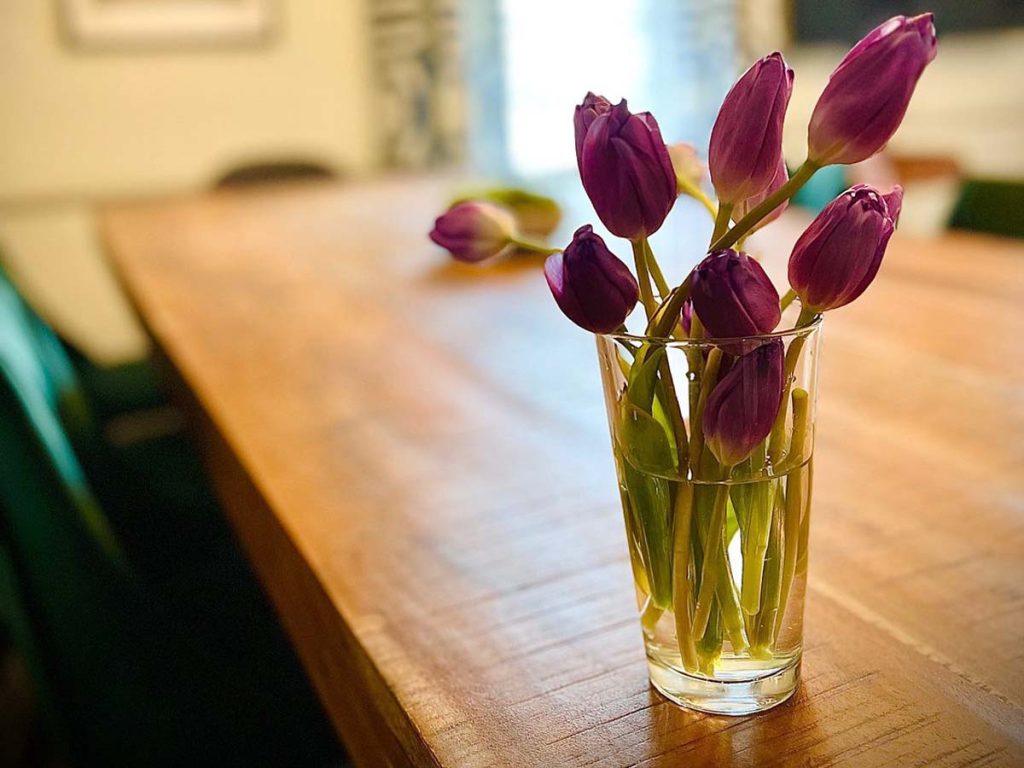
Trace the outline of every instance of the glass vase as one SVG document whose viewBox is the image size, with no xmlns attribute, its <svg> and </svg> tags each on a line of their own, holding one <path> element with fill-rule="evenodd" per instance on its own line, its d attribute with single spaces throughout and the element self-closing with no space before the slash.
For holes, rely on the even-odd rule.
<svg viewBox="0 0 1024 768">
<path fill-rule="evenodd" d="M 798 684 L 801 657 L 813 467 L 814 410 L 821 318 L 804 327 L 746 339 L 714 340 L 662 339 L 624 334 L 597 335 L 597 344 L 628 544 L 651 682 L 665 697 L 685 707 L 715 714 L 741 715 L 769 709 L 790 697 Z M 741 378 L 743 355 L 767 355 L 769 344 L 782 360 L 781 392 L 777 373 L 769 387 Z M 723 461 L 722 434 L 738 436 L 754 449 L 730 466 Z M 713 394 L 719 384 L 734 391 L 731 407 Z"/>
</svg>

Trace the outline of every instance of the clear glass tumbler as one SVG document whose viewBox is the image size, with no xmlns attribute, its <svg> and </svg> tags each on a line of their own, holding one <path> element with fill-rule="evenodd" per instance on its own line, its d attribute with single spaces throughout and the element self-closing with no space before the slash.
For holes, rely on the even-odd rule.
<svg viewBox="0 0 1024 768">
<path fill-rule="evenodd" d="M 685 707 L 717 714 L 740 715 L 765 710 L 786 700 L 794 692 L 799 678 L 813 467 L 814 410 L 821 318 L 804 327 L 746 339 L 679 340 L 617 334 L 597 335 L 597 344 L 634 580 L 652 685 L 669 699 Z"/>
</svg>

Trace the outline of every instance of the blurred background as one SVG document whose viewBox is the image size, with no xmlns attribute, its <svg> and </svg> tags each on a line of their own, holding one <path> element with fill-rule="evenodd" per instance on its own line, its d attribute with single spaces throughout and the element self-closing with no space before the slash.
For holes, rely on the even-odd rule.
<svg viewBox="0 0 1024 768">
<path fill-rule="evenodd" d="M 846 48 L 890 15 L 935 11 L 941 52 L 921 81 L 906 120 L 885 154 L 862 167 L 821 174 L 802 202 L 812 210 L 855 179 L 910 185 L 902 225 L 911 232 L 934 233 L 951 226 L 1020 237 L 1024 230 L 1024 5 L 1017 0 L 846 1 L 842 0 L 448 0 L 3 0 L 0 11 L 0 264 L 22 298 L 56 334 L 83 380 L 115 398 L 137 398 L 151 416 L 160 399 L 148 393 L 147 342 L 103 257 L 95 229 L 95 209 L 110 201 L 171 195 L 298 177 L 333 178 L 352 185 L 382 174 L 450 172 L 458 177 L 558 191 L 575 172 L 571 109 L 589 89 L 657 115 L 666 141 L 690 140 L 703 152 L 720 100 L 743 67 L 755 58 L 780 48 L 798 74 L 787 123 L 787 160 L 803 160 L 805 127 L 818 94 Z M 0 765 L 27 765 L 53 759 L 39 691 L 6 629 L 0 665 Z"/>
<path fill-rule="evenodd" d="M 787 155 L 791 163 L 801 161 L 806 120 L 829 73 L 847 46 L 891 14 L 935 10 L 942 52 L 921 81 L 905 123 L 890 146 L 889 160 L 928 189 L 909 196 L 905 226 L 925 229 L 946 224 L 962 179 L 1018 182 L 1024 175 L 1024 5 L 1013 0 L 889 2 L 881 0 L 633 0 L 599 5 L 585 0 L 29 0 L 6 0 L 0 10 L 0 237 L 9 269 L 56 328 L 95 358 L 111 363 L 138 356 L 145 345 L 96 255 L 90 211 L 96 203 L 117 198 L 172 194 L 209 188 L 232 172 L 270 163 L 312 165 L 349 180 L 384 172 L 456 166 L 490 180 L 535 180 L 566 173 L 573 168 L 571 109 L 588 89 L 654 112 L 668 141 L 688 140 L 703 148 L 719 101 L 744 64 L 774 49 L 782 49 L 798 74 L 788 119 Z"/>
</svg>

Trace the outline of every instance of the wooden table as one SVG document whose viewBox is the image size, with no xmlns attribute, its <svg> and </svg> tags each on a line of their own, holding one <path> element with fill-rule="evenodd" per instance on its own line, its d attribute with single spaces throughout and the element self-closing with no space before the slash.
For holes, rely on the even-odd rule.
<svg viewBox="0 0 1024 768">
<path fill-rule="evenodd" d="M 721 765 L 980 766 L 1024 763 L 1024 245 L 968 234 L 921 242 L 897 234 L 878 280 L 861 301 L 827 319 L 803 682 L 792 702 L 761 716 L 730 720 L 682 711 L 655 694 L 647 681 L 592 341 L 557 313 L 534 259 L 479 270 L 450 263 L 424 236 L 450 188 L 443 181 L 398 179 L 343 187 L 308 187 L 119 206 L 104 213 L 104 238 L 138 311 L 191 398 L 204 451 L 227 508 L 333 721 L 359 766 L 632 766 Z M 795 232 L 784 224 L 766 249 L 781 250 Z"/>
</svg>

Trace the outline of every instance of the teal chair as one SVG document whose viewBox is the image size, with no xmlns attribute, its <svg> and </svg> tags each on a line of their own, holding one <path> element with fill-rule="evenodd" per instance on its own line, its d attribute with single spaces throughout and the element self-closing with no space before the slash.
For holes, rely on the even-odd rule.
<svg viewBox="0 0 1024 768">
<path fill-rule="evenodd" d="M 0 283 L 0 540 L 17 600 L 3 599 L 3 612 L 20 616 L 23 631 L 15 633 L 39 679 L 39 689 L 75 764 L 87 766 L 316 766 L 341 764 L 341 751 L 271 610 L 232 540 L 193 522 L 181 524 L 181 535 L 175 535 L 175 522 L 156 519 L 145 507 L 129 509 L 134 497 L 128 493 L 114 515 L 98 500 L 62 424 L 75 423 L 88 434 L 88 405 L 58 344 L 5 280 Z M 186 556 L 155 558 L 163 546 Z"/>
</svg>

